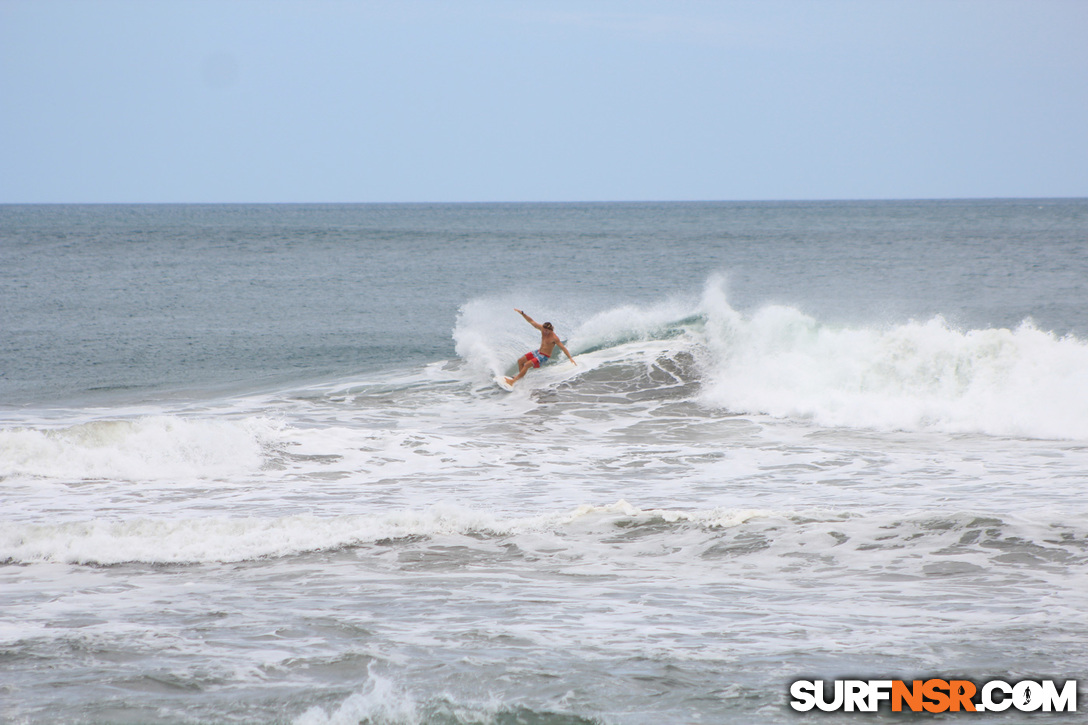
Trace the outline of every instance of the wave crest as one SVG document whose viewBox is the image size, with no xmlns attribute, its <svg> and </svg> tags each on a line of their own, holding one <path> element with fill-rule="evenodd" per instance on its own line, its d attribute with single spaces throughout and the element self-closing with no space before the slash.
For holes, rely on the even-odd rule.
<svg viewBox="0 0 1088 725">
<path fill-rule="evenodd" d="M 1026 321 L 1015 329 L 956 330 L 941 317 L 884 327 L 852 327 L 825 325 L 793 308 L 772 306 L 741 319 L 730 310 L 717 321 L 713 310 L 708 312 L 708 346 L 719 353 L 708 369 L 702 400 L 734 411 L 810 420 L 822 426 L 936 431 L 1041 438 L 1088 438 L 1088 344 L 1071 336 L 1060 338 Z"/>
</svg>

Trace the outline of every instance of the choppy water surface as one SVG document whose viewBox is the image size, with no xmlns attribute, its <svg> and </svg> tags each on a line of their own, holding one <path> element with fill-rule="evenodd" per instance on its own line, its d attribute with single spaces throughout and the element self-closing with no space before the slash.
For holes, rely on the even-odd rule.
<svg viewBox="0 0 1088 725">
<path fill-rule="evenodd" d="M 433 207 L 3 207 L 4 341 L 0 441 L 0 719 L 16 722 L 561 723 L 794 722 L 786 688 L 799 677 L 1075 678 L 1086 671 L 1088 616 L 1088 341 L 1088 206 L 1083 202 L 1015 202 L 717 205 L 509 205 Z M 579 363 L 552 362 L 505 393 L 491 382 L 539 339 L 511 308 L 553 321 Z"/>
</svg>

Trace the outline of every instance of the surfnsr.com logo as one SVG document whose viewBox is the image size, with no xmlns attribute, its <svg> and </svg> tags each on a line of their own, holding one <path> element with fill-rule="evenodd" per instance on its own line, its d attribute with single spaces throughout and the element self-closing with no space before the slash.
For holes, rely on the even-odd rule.
<svg viewBox="0 0 1088 725">
<path fill-rule="evenodd" d="M 1013 708 L 1021 712 L 1077 712 L 1077 681 L 1068 679 L 1059 687 L 1054 680 L 1026 680 L 1013 683 L 993 679 L 977 687 L 972 681 L 934 679 L 906 681 L 900 680 L 859 680 L 833 680 L 833 687 L 825 687 L 824 680 L 797 680 L 790 685 L 791 707 L 796 711 L 807 712 L 815 708 L 823 711 L 876 712 L 885 701 L 893 712 L 1000 712 Z"/>
</svg>

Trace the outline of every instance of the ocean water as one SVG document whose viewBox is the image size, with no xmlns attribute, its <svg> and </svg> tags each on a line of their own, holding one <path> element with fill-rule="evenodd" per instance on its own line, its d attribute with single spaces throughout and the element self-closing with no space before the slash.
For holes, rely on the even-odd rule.
<svg viewBox="0 0 1088 725">
<path fill-rule="evenodd" d="M 1088 662 L 1088 200 L 917 202 L 269 206 L 0 206 L 0 721 L 18 723 L 607 723 L 793 723 L 803 719 L 787 706 L 790 681 L 817 678 L 1085 679 Z M 557 357 L 506 393 L 492 382 L 540 340 L 513 308 L 552 322 L 579 364 Z M 1083 716 L 1009 713 L 974 716 L 972 722 L 1072 721 Z M 820 722 L 857 722 L 845 712 Z"/>
</svg>

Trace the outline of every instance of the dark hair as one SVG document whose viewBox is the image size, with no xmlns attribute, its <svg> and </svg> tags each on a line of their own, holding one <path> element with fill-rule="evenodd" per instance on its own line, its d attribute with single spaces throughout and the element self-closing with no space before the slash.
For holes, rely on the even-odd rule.
<svg viewBox="0 0 1088 725">
<path fill-rule="evenodd" d="M 544 322 L 542 326 L 546 329 L 549 330 L 553 330 L 553 328 L 552 323 L 548 322 Z"/>
</svg>

